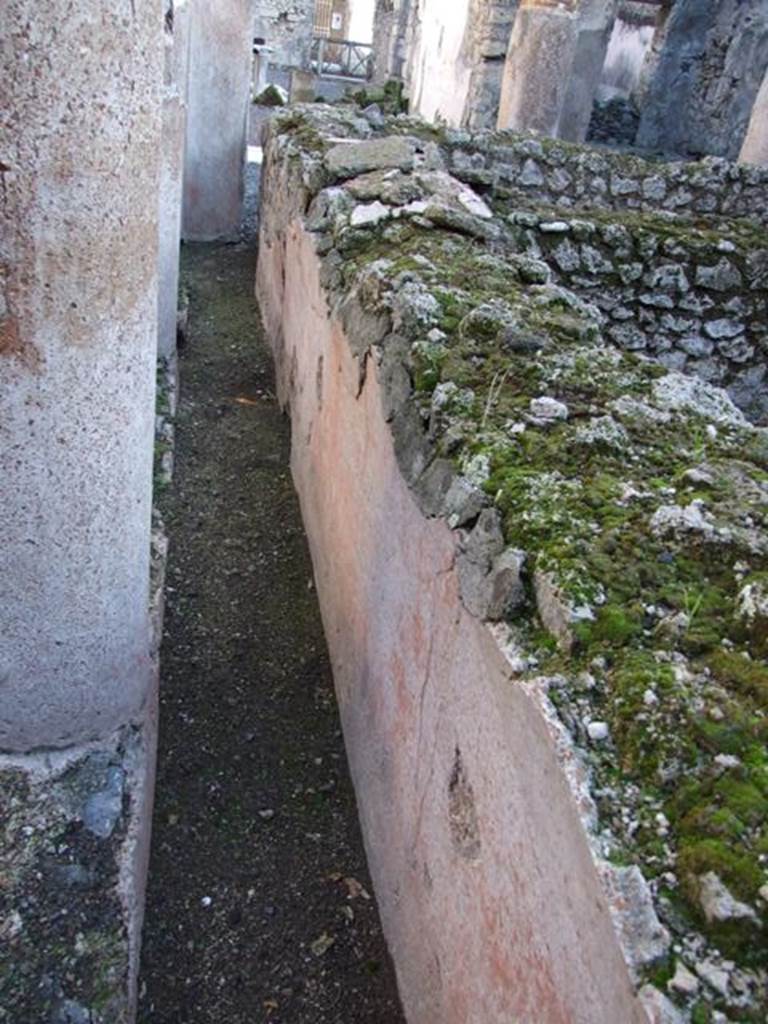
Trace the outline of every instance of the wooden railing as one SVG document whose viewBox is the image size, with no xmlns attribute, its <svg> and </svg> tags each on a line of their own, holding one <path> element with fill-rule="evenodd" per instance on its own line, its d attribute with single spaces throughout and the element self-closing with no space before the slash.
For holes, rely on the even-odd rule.
<svg viewBox="0 0 768 1024">
<path fill-rule="evenodd" d="M 358 43 L 347 40 L 335 40 L 316 36 L 313 40 L 310 56 L 310 69 L 321 77 L 340 77 L 361 80 L 368 80 L 372 77 L 373 67 L 373 45 Z"/>
</svg>

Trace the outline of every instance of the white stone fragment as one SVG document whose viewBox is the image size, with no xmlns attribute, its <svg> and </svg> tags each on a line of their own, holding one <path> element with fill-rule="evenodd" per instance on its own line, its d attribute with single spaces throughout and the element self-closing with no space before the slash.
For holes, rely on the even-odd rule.
<svg viewBox="0 0 768 1024">
<path fill-rule="evenodd" d="M 666 376 L 654 382 L 652 390 L 654 400 L 663 408 L 673 411 L 682 411 L 693 412 L 719 423 L 735 426 L 747 427 L 748 423 L 742 412 L 737 408 L 726 391 L 697 378 L 671 370 Z"/>
<path fill-rule="evenodd" d="M 725 769 L 737 768 L 741 765 L 741 761 L 736 755 L 718 754 L 714 759 L 715 763 L 719 766 Z"/>
<path fill-rule="evenodd" d="M 377 200 L 368 204 L 361 204 L 355 207 L 352 212 L 350 218 L 350 223 L 352 227 L 356 227 L 371 226 L 389 218 L 391 209 Z"/>
<path fill-rule="evenodd" d="M 737 617 L 745 620 L 752 625 L 755 621 L 768 619 L 768 587 L 761 581 L 756 581 L 748 584 L 742 588 L 737 597 Z"/>
<path fill-rule="evenodd" d="M 591 741 L 597 743 L 605 742 L 609 737 L 610 731 L 607 723 L 599 721 L 592 721 L 587 726 L 587 732 Z"/>
<path fill-rule="evenodd" d="M 649 1024 L 685 1024 L 686 1019 L 673 1003 L 653 985 L 643 985 L 638 994 L 639 998 L 648 1018 Z"/>
<path fill-rule="evenodd" d="M 468 186 L 463 186 L 459 192 L 457 197 L 462 206 L 472 215 L 487 220 L 493 218 L 493 213 L 485 202 Z"/>
<path fill-rule="evenodd" d="M 737 920 L 748 920 L 758 924 L 760 919 L 752 907 L 735 899 L 723 882 L 715 872 L 708 872 L 699 879 L 699 901 L 708 923 L 719 923 Z"/>
<path fill-rule="evenodd" d="M 698 976 L 712 988 L 724 997 L 727 997 L 729 986 L 729 976 L 727 971 L 712 960 L 703 960 L 695 965 L 695 969 Z"/>
<path fill-rule="evenodd" d="M 535 419 L 546 422 L 553 422 L 567 420 L 569 413 L 567 405 L 551 397 L 543 396 L 530 401 L 530 413 Z"/>
<path fill-rule="evenodd" d="M 698 991 L 700 987 L 700 982 L 696 977 L 681 961 L 677 961 L 675 973 L 668 983 L 668 987 L 670 990 L 689 997 L 695 995 Z"/>
<path fill-rule="evenodd" d="M 682 506 L 675 504 L 660 506 L 651 519 L 650 525 L 653 533 L 657 536 L 662 536 L 672 534 L 698 534 L 705 539 L 714 539 L 718 534 L 714 520 L 709 513 L 705 510 L 703 502 L 697 499 L 686 506 Z"/>
</svg>

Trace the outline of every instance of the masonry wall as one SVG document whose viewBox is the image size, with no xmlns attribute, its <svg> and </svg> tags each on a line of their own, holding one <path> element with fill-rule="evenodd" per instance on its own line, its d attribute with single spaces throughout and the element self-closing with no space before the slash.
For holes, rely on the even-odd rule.
<svg viewBox="0 0 768 1024">
<path fill-rule="evenodd" d="M 682 154 L 710 154 L 737 159 L 747 131 L 753 106 L 768 65 L 768 11 L 762 0 L 727 0 L 714 4 L 706 0 L 676 0 L 649 57 L 652 76 L 644 91 L 642 115 L 637 142 L 642 146 Z"/>
<path fill-rule="evenodd" d="M 748 218 L 764 225 L 768 221 L 768 172 L 758 167 L 738 166 L 717 158 L 709 158 L 695 163 L 655 161 L 612 151 L 589 149 L 512 132 L 484 133 L 471 137 L 466 133 L 448 132 L 445 141 L 449 167 L 455 175 L 493 195 L 565 208 L 625 211 L 661 211 L 663 215 L 694 217 L 698 215 Z"/>
<path fill-rule="evenodd" d="M 292 469 L 310 542 L 317 585 L 370 866 L 408 1020 L 422 1024 L 506 1024 L 511 1020 L 548 1024 L 585 1019 L 594 1024 L 644 1024 L 646 1016 L 634 998 L 576 812 L 541 715 L 524 691 L 509 684 L 509 669 L 485 626 L 462 608 L 455 568 L 456 538 L 444 523 L 423 517 L 397 465 L 376 363 L 369 359 L 362 386 L 358 338 L 345 332 L 323 288 L 314 242 L 301 223 L 282 168 L 277 161 L 267 169 L 258 287 L 266 327 L 273 341 L 281 400 L 290 408 L 293 427 Z"/>
<path fill-rule="evenodd" d="M 625 216 L 622 222 L 521 211 L 510 215 L 520 250 L 548 262 L 556 279 L 605 313 L 607 335 L 621 349 L 645 353 L 670 368 L 692 374 L 727 389 L 738 406 L 754 421 L 768 420 L 768 396 L 765 385 L 768 350 L 768 248 L 762 235 L 733 223 L 719 233 L 714 226 L 696 227 L 643 215 Z"/>
<path fill-rule="evenodd" d="M 255 7 L 254 36 L 265 39 L 265 45 L 273 50 L 270 56 L 270 62 L 280 66 L 304 68 L 308 67 L 309 51 L 313 34 L 315 0 L 257 0 Z"/>
</svg>

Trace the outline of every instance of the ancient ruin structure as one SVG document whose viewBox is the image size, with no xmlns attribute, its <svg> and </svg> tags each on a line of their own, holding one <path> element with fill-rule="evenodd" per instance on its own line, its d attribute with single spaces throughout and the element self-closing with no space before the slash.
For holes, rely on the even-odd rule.
<svg viewBox="0 0 768 1024">
<path fill-rule="evenodd" d="M 236 238 L 239 234 L 244 188 L 244 160 L 251 75 L 251 37 L 253 17 L 249 0 L 229 0 L 213 4 L 193 4 L 192 11 L 188 117 L 184 174 L 183 235 L 188 240 L 206 241 Z"/>
<path fill-rule="evenodd" d="M 509 1020 L 683 1021 L 714 1003 L 752 1020 L 765 1010 L 762 759 L 751 768 L 764 676 L 762 653 L 765 543 L 764 432 L 749 422 L 764 419 L 765 217 L 768 175 L 715 162 L 667 166 L 510 134 L 439 133 L 415 119 L 398 118 L 382 126 L 343 111 L 303 109 L 272 121 L 267 148 L 258 292 L 275 353 L 280 391 L 294 422 L 293 472 L 302 502 L 376 888 L 408 1018 L 421 1021 Z M 742 822 L 733 832 L 720 828 L 723 814 Z M 729 385 L 737 404 L 706 379 Z"/>
<path fill-rule="evenodd" d="M 130 19 L 103 15 L 98 4 L 81 3 L 63 19 L 56 4 L 12 0 L 3 9 L 2 164 L 2 191 L 1 468 L 0 621 L 2 848 L 2 939 L 8 960 L 3 977 L 3 1015 L 7 1021 L 35 1020 L 42 1007 L 63 1016 L 70 1002 L 98 1007 L 101 1020 L 128 1020 L 134 1003 L 154 764 L 156 666 L 151 655 L 149 600 L 150 527 L 158 307 L 158 222 L 164 37 L 162 19 L 152 3 L 137 4 Z"/>
<path fill-rule="evenodd" d="M 756 1024 L 768 1014 L 768 795 L 766 740 L 768 625 L 768 9 L 765 0 L 376 0 L 372 81 L 336 82 L 336 105 L 283 103 L 301 77 L 309 101 L 321 76 L 315 37 L 343 48 L 355 6 L 294 0 L 136 0 L 122 7 L 6 0 L 1 33 L 5 73 L 0 99 L 0 1024 L 134 1024 L 156 754 L 158 665 L 167 542 L 152 492 L 170 484 L 175 430 L 180 243 L 242 240 L 245 146 L 264 158 L 255 290 L 274 357 L 277 397 L 291 421 L 291 466 L 315 571 L 295 584 L 319 600 L 376 899 L 409 1024 L 636 1024 Z M 276 398 L 262 377 L 219 399 L 211 417 Z M 250 123 L 253 45 L 270 102 Z M 243 972 L 263 970 L 267 944 L 236 948 Z M 327 926 L 295 955 L 320 960 L 335 944 Z M 333 871 L 350 890 L 339 919 L 354 921 L 353 897 L 371 902 L 360 882 Z M 258 856 L 267 840 L 237 824 L 231 838 Z M 205 279 L 219 249 L 197 248 L 196 285 Z M 281 1022 L 278 997 L 252 1009 Z M 208 328 L 213 334 L 230 314 L 211 305 Z M 618 34 L 631 57 L 624 75 L 615 54 Z"/>
</svg>

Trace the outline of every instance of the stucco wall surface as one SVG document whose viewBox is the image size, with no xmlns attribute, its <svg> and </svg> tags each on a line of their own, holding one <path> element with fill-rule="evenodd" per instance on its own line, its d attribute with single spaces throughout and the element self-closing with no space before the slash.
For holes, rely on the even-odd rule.
<svg viewBox="0 0 768 1024">
<path fill-rule="evenodd" d="M 83 2 L 62 21 L 57 5 L 13 0 L 4 6 L 3 67 L 14 70 L 4 76 L 2 143 L 3 227 L 0 254 L 0 359 L 3 381 L 0 391 L 0 531 L 0 678 L 3 682 L 0 748 L 56 747 L 102 735 L 140 714 L 151 680 L 147 607 L 157 305 L 157 242 L 162 22 L 159 6 L 137 2 L 134 17 Z"/>
<path fill-rule="evenodd" d="M 183 235 L 185 239 L 201 241 L 236 238 L 239 232 L 244 188 L 247 122 L 250 97 L 253 15 L 249 0 L 224 0 L 217 4 L 195 3 L 192 8 L 186 146 L 184 174 Z"/>
</svg>

